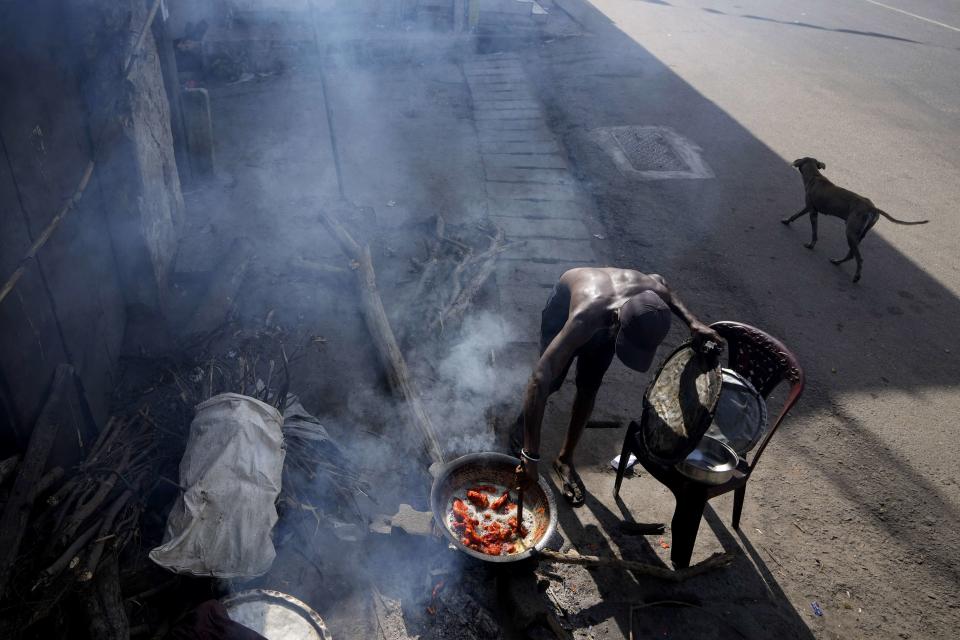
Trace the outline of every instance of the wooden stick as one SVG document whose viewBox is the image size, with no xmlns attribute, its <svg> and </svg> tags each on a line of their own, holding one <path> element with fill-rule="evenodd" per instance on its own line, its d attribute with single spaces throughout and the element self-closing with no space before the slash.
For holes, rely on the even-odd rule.
<svg viewBox="0 0 960 640">
<path fill-rule="evenodd" d="M 435 330 L 443 327 L 451 322 L 459 321 L 467 311 L 473 300 L 493 273 L 496 263 L 496 256 L 505 250 L 505 236 L 502 229 L 496 227 L 496 231 L 487 250 L 468 259 L 474 264 L 479 265 L 468 283 L 462 287 L 458 285 L 456 293 L 452 298 L 450 303 L 432 324 L 431 329 Z M 465 262 L 458 266 L 458 273 L 464 269 Z"/>
<path fill-rule="evenodd" d="M 58 482 L 63 478 L 65 472 L 63 468 L 58 466 L 51 469 L 38 481 L 34 489 L 33 498 L 34 501 L 48 491 Z"/>
<path fill-rule="evenodd" d="M 20 455 L 14 455 L 1 461 L 0 462 L 0 486 L 4 483 L 9 476 L 13 475 L 20 461 Z"/>
<path fill-rule="evenodd" d="M 65 393 L 73 384 L 74 369 L 70 366 L 61 364 L 56 369 L 50 391 L 33 429 L 29 443 L 8 501 L 0 519 L 0 597 L 4 593 L 14 565 L 28 520 L 35 495 L 35 488 L 42 475 L 62 421 L 59 419 Z"/>
<path fill-rule="evenodd" d="M 93 578 L 103 552 L 109 539 L 105 538 L 110 533 L 117 516 L 133 495 L 130 490 L 126 490 L 114 502 L 104 517 L 102 526 L 100 528 L 100 535 L 102 539 L 98 541 L 92 546 L 87 561 L 85 569 L 79 576 L 79 581 L 87 581 Z"/>
<path fill-rule="evenodd" d="M 39 250 L 43 247 L 66 216 L 80 200 L 88 185 L 96 163 L 91 159 L 87 164 L 79 182 L 72 195 L 48 224 L 20 261 L 18 266 L 0 289 L 0 304 L 5 299 L 25 273 L 27 266 L 36 256 Z"/>
<path fill-rule="evenodd" d="M 124 606 L 120 585 L 118 560 L 116 554 L 112 552 L 104 562 L 103 570 L 98 573 L 97 577 L 82 594 L 82 599 L 88 620 L 90 637 L 105 640 L 128 640 L 130 636 L 128 620 Z"/>
<path fill-rule="evenodd" d="M 323 223 L 337 241 L 343 253 L 355 264 L 357 280 L 360 290 L 362 309 L 366 325 L 375 345 L 391 389 L 403 400 L 408 411 L 408 419 L 421 436 L 424 448 L 433 462 L 443 462 L 443 451 L 436 436 L 432 423 L 423 405 L 419 391 L 410 373 L 391 326 L 378 291 L 369 246 L 360 246 L 336 219 L 324 212 L 320 214 Z"/>
<path fill-rule="evenodd" d="M 730 564 L 736 556 L 731 553 L 716 553 L 700 563 L 683 569 L 673 570 L 650 564 L 613 557 L 606 558 L 602 557 L 581 555 L 573 553 L 561 553 L 545 549 L 538 552 L 541 558 L 554 562 L 596 567 L 603 567 L 620 569 L 672 582 L 682 582 L 690 578 Z"/>
<path fill-rule="evenodd" d="M 123 67 L 123 74 L 125 79 L 129 77 L 135 57 L 139 52 L 143 44 L 155 18 L 157 12 L 161 4 L 161 0 L 155 0 L 148 13 L 145 23 L 142 28 L 134 45 L 128 54 Z"/>
<path fill-rule="evenodd" d="M 49 566 L 41 573 L 39 579 L 32 589 L 35 589 L 42 584 L 47 584 L 52 581 L 69 566 L 72 561 L 95 536 L 102 524 L 102 519 L 97 521 L 82 534 Z"/>
<path fill-rule="evenodd" d="M 112 491 L 117 480 L 117 475 L 111 473 L 106 479 L 99 483 L 97 490 L 89 500 L 79 503 L 67 522 L 61 537 L 66 540 L 72 538 L 86 520 L 96 513 Z M 130 463 L 130 448 L 124 450 L 123 457 L 118 466 L 118 472 L 126 469 Z"/>
</svg>

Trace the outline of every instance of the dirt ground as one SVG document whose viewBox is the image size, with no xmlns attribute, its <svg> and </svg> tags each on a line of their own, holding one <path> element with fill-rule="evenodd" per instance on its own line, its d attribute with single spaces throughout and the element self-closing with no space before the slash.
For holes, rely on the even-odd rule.
<svg viewBox="0 0 960 640">
<path fill-rule="evenodd" d="M 739 552 L 734 565 L 674 586 L 625 573 L 545 563 L 498 572 L 465 561 L 436 541 L 398 533 L 357 543 L 314 539 L 292 526 L 273 571 L 255 584 L 291 591 L 320 611 L 336 637 L 461 637 L 463 626 L 481 620 L 477 637 L 552 637 L 547 612 L 574 638 L 670 637 L 727 638 L 951 638 L 960 614 L 956 598 L 959 488 L 949 455 L 957 412 L 956 286 L 925 273 L 923 251 L 871 237 L 865 280 L 860 285 L 801 247 L 806 228 L 785 229 L 776 221 L 798 208 L 801 187 L 788 158 L 772 149 L 598 12 L 578 0 L 568 14 L 555 5 L 542 35 L 520 50 L 498 55 L 455 46 L 427 58 L 332 59 L 306 55 L 279 75 L 236 85 L 210 87 L 220 176 L 218 183 L 185 195 L 193 228 L 180 247 L 177 276 L 185 298 L 240 234 L 252 239 L 257 259 L 237 303 L 240 322 L 256 324 L 273 311 L 275 322 L 324 338 L 296 373 L 303 403 L 345 440 L 383 494 L 370 511 L 390 514 L 403 501 L 425 512 L 428 475 L 397 470 L 411 466 L 391 440 L 400 431 L 360 317 L 351 274 L 319 273 L 305 262 L 343 267 L 343 258 L 317 222 L 316 212 L 345 196 L 369 212 L 349 223 L 370 238 L 386 309 L 397 322 L 408 316 L 417 273 L 409 259 L 421 257 L 437 212 L 460 231 L 493 221 L 514 241 L 475 306 L 499 325 L 481 367 L 498 379 L 492 424 L 508 425 L 535 357 L 539 312 L 558 276 L 573 265 L 614 265 L 661 273 L 701 319 L 738 319 L 776 334 L 797 353 L 808 377 L 804 397 L 772 442 L 749 484 L 740 531 L 730 528 L 731 496 L 709 503 L 692 561 L 722 550 Z M 577 459 L 589 496 L 581 509 L 560 504 L 557 548 L 595 555 L 615 554 L 669 566 L 670 536 L 635 536 L 623 522 L 670 522 L 674 503 L 669 493 L 645 473 L 629 478 L 615 501 L 609 460 L 620 451 L 623 429 L 588 430 Z M 669 126 L 697 145 L 711 177 L 645 180 L 624 173 L 596 141 L 596 128 L 630 125 Z M 623 422 L 637 417 L 646 378 L 613 364 L 594 416 Z M 544 456 L 558 450 L 572 395 L 572 380 L 551 400 L 544 423 Z M 479 444 L 502 447 L 504 434 L 478 424 Z M 823 221 L 823 246 L 838 251 L 839 234 Z M 465 426 L 451 425 L 446 432 L 466 453 Z M 685 338 L 684 328 L 674 326 L 662 353 Z M 467 331 L 440 339 L 447 349 L 466 341 Z M 482 79 L 492 74 L 503 82 L 499 89 Z"/>
</svg>

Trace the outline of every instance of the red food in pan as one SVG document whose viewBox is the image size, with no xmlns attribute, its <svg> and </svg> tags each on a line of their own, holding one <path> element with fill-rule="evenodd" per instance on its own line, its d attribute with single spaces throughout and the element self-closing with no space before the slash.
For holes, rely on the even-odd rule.
<svg viewBox="0 0 960 640">
<path fill-rule="evenodd" d="M 516 508 L 516 504 L 509 501 L 510 497 L 509 490 L 495 498 L 484 494 L 496 493 L 497 489 L 489 485 L 477 485 L 467 491 L 466 498 L 476 509 L 476 517 L 471 517 L 470 509 L 464 501 L 458 498 L 453 501 L 453 519 L 452 528 L 460 537 L 461 543 L 470 548 L 489 555 L 501 555 L 505 552 L 509 554 L 516 553 L 518 549 L 517 540 L 527 535 L 526 527 L 518 527 L 516 516 L 509 519 L 505 525 L 494 517 L 497 512 L 503 513 Z"/>
</svg>

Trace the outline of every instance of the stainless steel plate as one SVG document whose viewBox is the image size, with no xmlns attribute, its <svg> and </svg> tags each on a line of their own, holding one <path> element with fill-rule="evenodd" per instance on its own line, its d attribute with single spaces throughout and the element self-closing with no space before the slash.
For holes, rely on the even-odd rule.
<svg viewBox="0 0 960 640">
<path fill-rule="evenodd" d="M 298 599 L 282 592 L 262 589 L 253 589 L 234 594 L 221 600 L 231 620 L 250 628 L 269 640 L 333 640 L 320 616 L 307 605 Z"/>
<path fill-rule="evenodd" d="M 711 425 L 706 434 L 727 444 L 741 456 L 745 456 L 759 441 L 767 430 L 768 418 L 766 403 L 764 399 L 756 390 L 749 380 L 735 371 L 725 368 L 721 370 L 723 381 L 719 398 Z"/>
</svg>

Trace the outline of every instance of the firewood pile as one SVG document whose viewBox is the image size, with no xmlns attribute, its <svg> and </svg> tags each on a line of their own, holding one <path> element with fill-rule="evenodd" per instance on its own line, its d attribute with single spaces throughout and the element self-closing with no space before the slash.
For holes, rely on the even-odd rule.
<svg viewBox="0 0 960 640">
<path fill-rule="evenodd" d="M 16 637 L 59 609 L 60 602 L 68 595 L 77 595 L 84 603 L 90 629 L 99 629 L 97 637 L 114 637 L 104 629 L 126 626 L 116 621 L 122 617 L 117 557 L 139 534 L 139 522 L 145 499 L 156 482 L 157 466 L 152 426 L 141 414 L 112 417 L 101 431 L 84 459 L 69 471 L 57 466 L 45 472 L 35 484 L 28 497 L 19 490 L 22 479 L 44 465 L 45 457 L 34 447 L 28 448 L 4 511 L 3 538 L 13 546 L 4 546 L 1 582 L 3 590 L 1 636 Z M 45 436 L 46 423 L 39 423 L 30 444 Z"/>
<path fill-rule="evenodd" d="M 40 415 L 25 453 L 0 461 L 0 545 L 0 638 L 41 637 L 50 629 L 85 628 L 92 638 L 153 637 L 166 620 L 178 590 L 149 588 L 161 582 L 169 586 L 192 578 L 167 579 L 171 576 L 148 561 L 146 552 L 161 542 L 167 512 L 180 489 L 178 468 L 185 449 L 195 405 L 224 391 L 244 394 L 282 409 L 296 408 L 292 428 L 284 430 L 285 463 L 278 509 L 314 519 L 317 527 L 331 520 L 361 524 L 364 518 L 356 499 L 370 490 L 338 444 L 290 391 L 290 368 L 317 340 L 309 336 L 294 337 L 267 321 L 263 329 L 249 330 L 218 329 L 170 356 L 129 358 L 114 400 L 114 415 L 101 427 L 80 461 L 72 466 L 47 468 L 47 459 L 55 441 L 72 436 L 60 429 L 53 409 Z M 54 382 L 48 405 L 62 405 L 61 397 L 74 378 L 72 369 L 67 366 Z"/>
<path fill-rule="evenodd" d="M 324 340 L 316 336 L 293 334 L 274 323 L 271 312 L 258 329 L 236 329 L 226 326 L 199 338 L 176 355 L 130 362 L 142 372 L 129 386 L 122 386 L 118 393 L 135 406 L 147 406 L 152 421 L 157 427 L 167 461 L 163 476 L 175 479 L 195 406 L 220 393 L 233 392 L 255 398 L 276 408 L 282 413 L 306 413 L 291 390 L 291 368 L 307 355 L 309 349 L 323 347 Z M 328 516 L 357 523 L 362 517 L 355 500 L 369 491 L 366 482 L 361 479 L 342 448 L 313 416 L 299 415 L 284 431 L 285 458 L 280 506 L 305 511 L 319 521 Z"/>
</svg>

